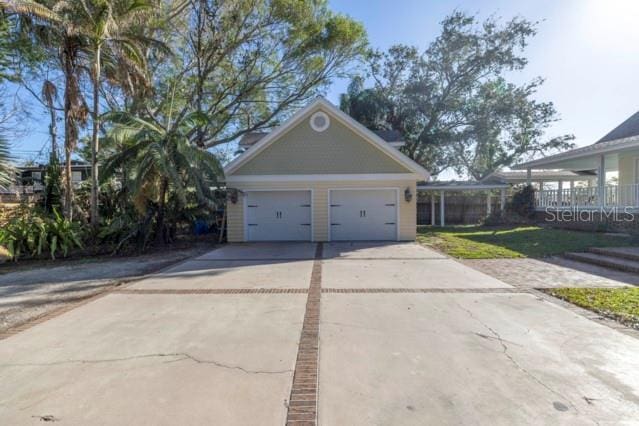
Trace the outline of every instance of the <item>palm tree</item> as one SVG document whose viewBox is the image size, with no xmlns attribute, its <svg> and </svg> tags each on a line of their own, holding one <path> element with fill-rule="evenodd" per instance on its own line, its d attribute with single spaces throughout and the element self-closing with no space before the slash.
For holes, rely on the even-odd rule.
<svg viewBox="0 0 639 426">
<path fill-rule="evenodd" d="M 147 38 L 134 36 L 134 31 L 139 24 L 138 19 L 142 12 L 151 9 L 153 4 L 151 0 L 75 0 L 71 2 L 64 0 L 0 0 L 0 10 L 20 15 L 25 21 L 22 28 L 27 31 L 41 44 L 55 51 L 65 81 L 64 104 L 65 130 L 65 214 L 69 219 L 72 215 L 73 193 L 71 170 L 71 157 L 78 143 L 79 126 L 87 123 L 89 111 L 79 83 L 83 70 L 89 67 L 93 88 L 92 178 L 91 211 L 92 222 L 96 227 L 99 222 L 97 210 L 98 178 L 98 164 L 97 160 L 100 122 L 99 108 L 102 68 L 102 61 L 120 64 L 117 75 L 128 82 L 133 74 L 136 81 L 143 81 L 145 74 L 145 63 L 140 47 L 153 41 Z"/>
<path fill-rule="evenodd" d="M 171 125 L 170 114 L 165 126 L 123 114 L 119 117 L 121 124 L 116 125 L 109 134 L 109 138 L 121 141 L 122 145 L 117 153 L 108 159 L 103 169 L 102 178 L 106 179 L 117 174 L 119 170 L 125 170 L 130 181 L 130 188 L 136 208 L 142 216 L 146 216 L 151 205 L 156 206 L 156 242 L 160 243 L 164 242 L 164 222 L 167 198 L 170 191 L 181 207 L 187 204 L 187 193 L 192 191 L 199 202 L 211 208 L 215 208 L 213 188 L 217 187 L 218 178 L 224 174 L 217 156 L 192 144 L 189 140 L 189 134 L 203 124 L 205 120 L 198 112 L 185 117 L 178 123 Z"/>
<path fill-rule="evenodd" d="M 80 88 L 81 56 L 87 45 L 85 38 L 79 31 L 76 18 L 70 9 L 62 7 L 68 3 L 63 0 L 54 0 L 38 2 L 27 0 L 0 0 L 0 10 L 19 15 L 22 21 L 21 29 L 31 35 L 37 43 L 53 51 L 52 55 L 58 62 L 60 70 L 64 76 L 65 166 L 65 197 L 64 208 L 65 216 L 70 219 L 72 215 L 73 193 L 71 166 L 72 155 L 78 142 L 79 127 L 86 124 L 88 116 L 88 108 Z"/>
<path fill-rule="evenodd" d="M 153 3 L 147 0 L 94 0 L 90 1 L 79 1 L 79 16 L 84 23 L 83 32 L 88 37 L 90 49 L 92 54 L 91 77 L 93 85 L 92 135 L 91 144 L 91 163 L 92 167 L 91 182 L 91 222 L 94 227 L 99 226 L 98 194 L 99 190 L 98 173 L 99 133 L 100 129 L 100 92 L 102 81 L 102 55 L 108 52 L 112 58 L 125 58 L 129 66 L 128 74 L 144 74 L 146 66 L 142 49 L 149 39 L 137 37 L 132 33 L 140 26 L 139 18 L 146 12 L 152 9 Z"/>
</svg>

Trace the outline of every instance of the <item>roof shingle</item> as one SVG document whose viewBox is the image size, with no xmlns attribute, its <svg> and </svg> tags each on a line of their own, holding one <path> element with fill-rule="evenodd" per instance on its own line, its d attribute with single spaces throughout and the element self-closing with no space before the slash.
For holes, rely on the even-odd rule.
<svg viewBox="0 0 639 426">
<path fill-rule="evenodd" d="M 639 135 L 639 110 L 603 137 L 596 143 L 606 142 L 630 137 Z"/>
</svg>

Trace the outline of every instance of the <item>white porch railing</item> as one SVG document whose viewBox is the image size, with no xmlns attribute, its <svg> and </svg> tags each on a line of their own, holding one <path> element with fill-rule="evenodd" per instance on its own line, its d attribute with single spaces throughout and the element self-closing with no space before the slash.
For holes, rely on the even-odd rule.
<svg viewBox="0 0 639 426">
<path fill-rule="evenodd" d="M 536 207 L 574 208 L 575 207 L 584 208 L 605 206 L 608 207 L 628 207 L 639 208 L 639 184 L 634 184 L 630 185 L 608 185 L 604 187 L 604 203 L 600 203 L 599 188 L 595 186 L 591 187 L 578 187 L 571 189 L 570 188 L 559 190 L 544 190 L 535 192 L 535 203 Z"/>
</svg>

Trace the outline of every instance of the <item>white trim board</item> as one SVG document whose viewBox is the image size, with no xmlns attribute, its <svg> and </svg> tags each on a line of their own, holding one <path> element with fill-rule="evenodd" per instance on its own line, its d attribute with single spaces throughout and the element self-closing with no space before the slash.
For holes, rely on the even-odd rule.
<svg viewBox="0 0 639 426">
<path fill-rule="evenodd" d="M 394 181 L 417 180 L 421 178 L 418 175 L 409 173 L 403 174 L 385 173 L 387 174 L 333 174 L 295 175 L 246 175 L 230 176 L 226 179 L 226 183 L 263 182 L 296 182 L 319 181 Z"/>
<path fill-rule="evenodd" d="M 342 111 L 324 98 L 320 97 L 296 113 L 287 121 L 266 136 L 261 139 L 245 152 L 224 167 L 224 173 L 228 180 L 234 172 L 238 170 L 241 166 L 253 158 L 312 113 L 316 110 L 322 109 L 332 117 L 346 126 L 351 130 L 367 141 L 375 146 L 390 157 L 417 175 L 422 179 L 429 179 L 429 173 L 420 165 L 390 145 L 376 134 L 359 123 L 347 114 Z"/>
</svg>

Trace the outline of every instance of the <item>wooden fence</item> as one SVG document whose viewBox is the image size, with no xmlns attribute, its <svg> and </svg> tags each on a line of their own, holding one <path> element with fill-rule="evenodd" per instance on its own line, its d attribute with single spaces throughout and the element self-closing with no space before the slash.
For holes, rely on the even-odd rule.
<svg viewBox="0 0 639 426">
<path fill-rule="evenodd" d="M 487 194 L 484 192 L 475 192 L 471 193 L 461 192 L 447 192 L 445 195 L 445 221 L 446 225 L 464 224 L 475 224 L 481 222 L 487 215 Z M 420 194 L 417 203 L 417 225 L 431 225 L 431 201 L 430 194 Z M 491 204 L 493 213 L 500 210 L 500 197 L 499 193 L 494 193 L 491 198 Z M 438 226 L 440 222 L 440 198 L 438 192 L 435 196 L 435 222 Z M 506 198 L 507 204 L 510 199 L 510 193 Z"/>
</svg>

